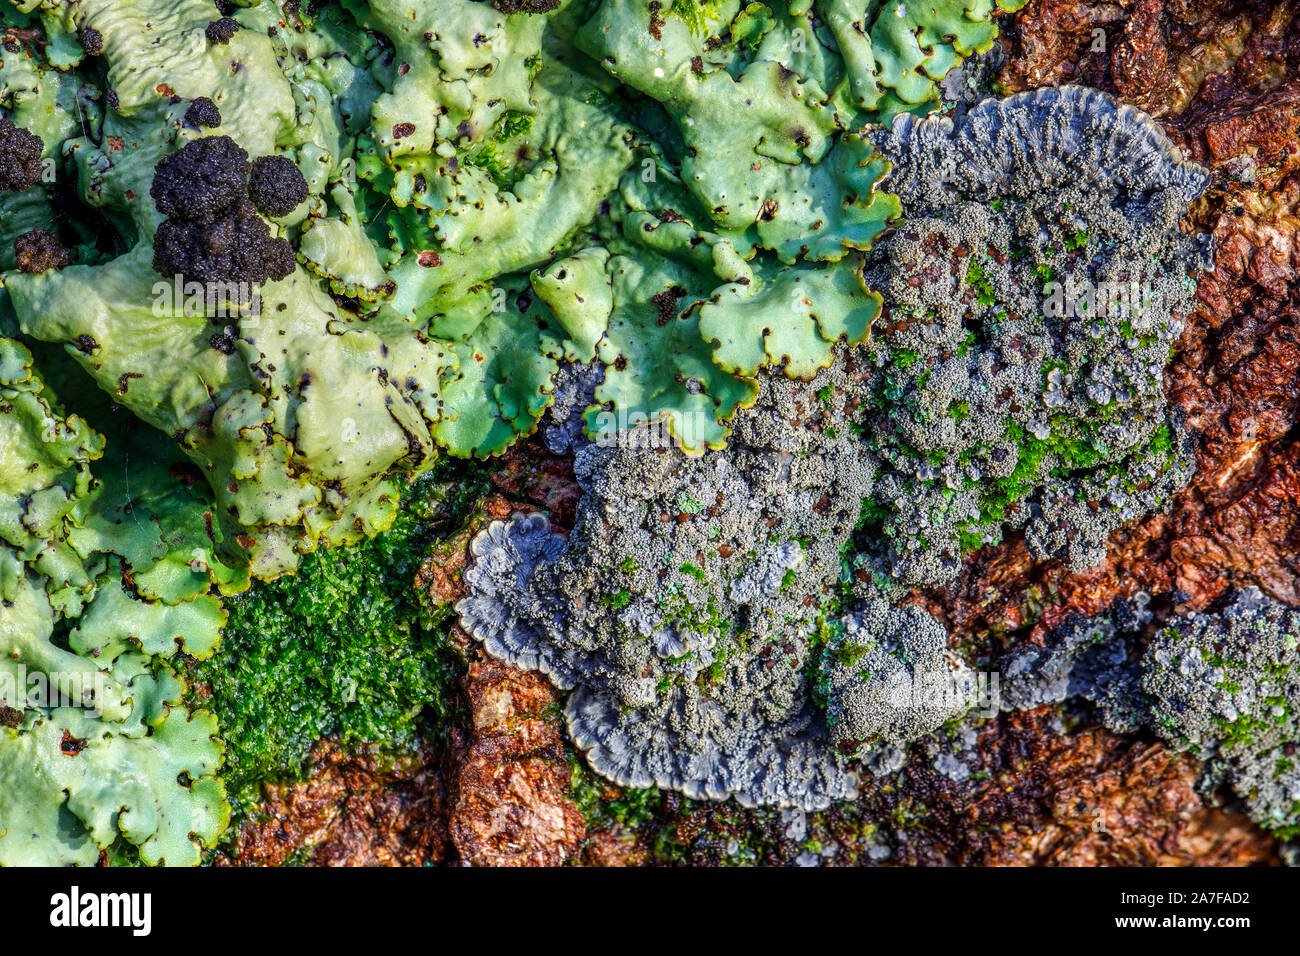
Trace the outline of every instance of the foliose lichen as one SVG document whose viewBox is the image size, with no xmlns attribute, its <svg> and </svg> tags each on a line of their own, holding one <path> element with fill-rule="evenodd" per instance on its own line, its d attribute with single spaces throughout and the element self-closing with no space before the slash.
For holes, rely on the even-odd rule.
<svg viewBox="0 0 1300 956">
<path fill-rule="evenodd" d="M 230 817 L 218 771 L 223 751 L 212 714 L 184 706 L 185 684 L 176 674 L 179 653 L 201 658 L 211 655 L 226 617 L 217 598 L 207 593 L 213 582 L 238 587 L 238 576 L 205 556 L 204 499 L 156 480 L 176 461 L 159 442 L 117 439 L 106 449 L 106 439 L 82 416 L 64 411 L 51 382 L 37 372 L 31 351 L 12 339 L 0 338 L 0 572 L 0 865 L 89 865 L 120 841 L 134 845 L 146 863 L 195 864 L 202 845 L 212 845 Z M 132 478 L 149 490 L 130 493 Z"/>
<path fill-rule="evenodd" d="M 1190 440 L 1163 393 L 1163 372 L 1195 289 L 1190 277 L 1204 262 L 1203 244 L 1179 232 L 1181 213 L 1209 182 L 1206 171 L 1183 162 L 1151 118 L 1096 91 L 1066 87 L 983 101 L 957 121 L 904 115 L 870 137 L 895 166 L 888 182 L 902 199 L 906 219 L 870 256 L 866 280 L 886 298 L 872 346 L 876 368 L 865 429 L 884 464 L 873 502 L 863 516 L 870 562 L 906 584 L 942 584 L 954 578 L 963 552 L 1000 541 L 1006 530 L 1021 528 L 1033 556 L 1065 558 L 1074 570 L 1098 563 L 1111 530 L 1165 505 L 1193 471 Z"/>
<path fill-rule="evenodd" d="M 925 691 L 960 676 L 961 667 L 946 655 L 944 629 L 917 608 L 896 611 L 879 599 L 856 614 L 840 614 L 841 558 L 857 520 L 859 502 L 870 493 L 877 462 L 851 430 L 845 406 L 816 397 L 851 387 L 844 360 L 804 384 L 779 374 L 761 375 L 759 400 L 737 416 L 727 448 L 688 457 L 660 430 L 644 426 L 613 447 L 591 443 L 578 452 L 577 473 L 585 491 L 574 530 L 566 542 L 539 514 L 496 523 L 473 542 L 474 561 L 464 576 L 470 594 L 456 605 L 463 623 L 495 657 L 547 674 L 559 688 L 573 689 L 565 709 L 572 737 L 596 771 L 622 784 L 675 789 L 706 800 L 734 796 L 741 804 L 822 807 L 855 794 L 858 780 L 848 764 L 869 742 L 905 742 L 932 730 L 965 707 L 958 693 L 938 701 Z M 828 725 L 822 695 L 831 703 Z"/>
<path fill-rule="evenodd" d="M 1154 636 L 1143 658 L 1141 685 L 1150 700 L 1151 724 L 1156 733 L 1176 747 L 1190 749 L 1211 762 L 1211 773 L 1226 779 L 1243 800 L 1250 815 L 1263 826 L 1293 836 L 1300 830 L 1300 774 L 1295 757 L 1300 735 L 1300 612 L 1263 595 L 1257 588 L 1239 591 L 1220 615 L 1200 614 L 1172 621 Z"/>
</svg>

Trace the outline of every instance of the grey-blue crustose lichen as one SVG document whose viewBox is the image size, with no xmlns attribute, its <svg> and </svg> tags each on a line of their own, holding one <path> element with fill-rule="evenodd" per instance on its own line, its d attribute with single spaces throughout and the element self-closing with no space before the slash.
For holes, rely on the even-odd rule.
<svg viewBox="0 0 1300 956">
<path fill-rule="evenodd" d="M 1232 594 L 1221 611 L 1195 613 L 1155 624 L 1142 594 L 1129 601 L 1117 600 L 1107 611 L 1091 617 L 1073 617 L 1049 634 L 1043 645 L 1025 643 L 1009 649 L 1000 660 L 1002 709 L 1027 709 L 1079 698 L 1091 702 L 1108 728 L 1128 734 L 1147 727 L 1172 747 L 1193 753 L 1205 762 L 1202 783 L 1209 788 L 1229 784 L 1253 819 L 1263 827 L 1290 834 L 1300 827 L 1300 661 L 1300 611 L 1274 600 L 1252 587 Z"/>
<path fill-rule="evenodd" d="M 588 445 L 578 453 L 576 470 L 585 491 L 574 530 L 566 543 L 539 514 L 493 524 L 473 542 L 474 562 L 464 577 L 470 594 L 457 605 L 463 621 L 494 656 L 546 673 L 561 689 L 574 688 L 565 710 L 572 737 L 598 771 L 622 784 L 671 788 L 705 800 L 734 796 L 744 805 L 784 805 L 815 809 L 856 794 L 857 778 L 846 763 L 867 737 L 903 742 L 932 730 L 956 712 L 951 695 L 932 706 L 898 690 L 947 678 L 958 666 L 945 652 L 943 628 L 917 609 L 895 610 L 880 600 L 827 626 L 844 549 L 858 517 L 858 504 L 871 490 L 876 458 L 851 432 L 843 403 L 820 402 L 816 394 L 851 387 L 843 359 L 808 383 L 764 374 L 758 404 L 738 415 L 728 448 L 693 458 L 656 441 L 653 427 L 626 433 L 617 446 Z M 825 690 L 834 703 L 831 726 L 816 698 L 820 646 L 829 640 L 837 649 L 850 639 L 857 666 L 829 664 Z M 867 714 L 871 703 L 895 701 L 895 717 Z M 911 658 L 897 649 L 925 651 Z"/>
<path fill-rule="evenodd" d="M 1104 725 L 1118 733 L 1133 733 L 1149 721 L 1146 698 L 1140 687 L 1141 667 L 1137 661 L 1143 629 L 1152 619 L 1149 595 L 1141 591 L 1129 600 L 1116 600 L 1106 612 L 1092 616 L 1072 615 L 1054 629 L 1043 644 L 1027 641 L 1011 646 L 999 659 L 1000 688 L 999 703 L 1003 710 L 1026 710 L 1060 703 L 1073 698 L 1091 701 Z"/>
<path fill-rule="evenodd" d="M 904 220 L 873 252 L 866 271 L 869 286 L 882 290 L 886 305 L 872 345 L 876 368 L 867 430 L 883 459 L 869 530 L 880 540 L 875 563 L 904 584 L 942 584 L 955 577 L 962 552 L 1000 541 L 1005 530 L 1021 528 L 1035 557 L 1064 557 L 1075 570 L 1099 563 L 1110 531 L 1162 506 L 1191 476 L 1193 462 L 1185 429 L 1163 396 L 1163 373 L 1195 288 L 1190 276 L 1206 264 L 1205 243 L 1179 232 L 1181 214 L 1208 183 L 1208 172 L 1184 161 L 1150 117 L 1097 91 L 1067 87 L 984 101 L 957 120 L 905 115 L 870 136 L 895 167 L 887 183 L 903 200 Z"/>
<path fill-rule="evenodd" d="M 890 607 L 880 587 L 945 582 L 956 574 L 963 545 L 998 540 L 1004 527 L 1024 527 L 1032 550 L 1083 565 L 1100 559 L 1109 530 L 1158 506 L 1191 475 L 1188 437 L 1164 400 L 1160 381 L 1201 254 L 1195 241 L 1178 233 L 1178 217 L 1205 184 L 1203 171 L 1182 163 L 1149 118 L 1090 91 L 1067 90 L 978 104 L 958 123 L 902 117 L 874 139 L 895 165 L 893 181 L 910 215 L 870 260 L 868 280 L 885 292 L 889 310 L 870 344 L 841 351 L 808 383 L 764 371 L 754 407 L 737 411 L 728 447 L 691 458 L 662 440 L 653 424 L 578 450 L 574 469 L 585 492 L 567 541 L 537 515 L 495 523 L 475 540 L 461 619 L 496 657 L 545 673 L 570 696 L 565 710 L 571 734 L 597 771 L 622 784 L 674 788 L 694 797 L 816 809 L 857 792 L 854 758 L 873 758 L 932 732 L 974 704 L 971 694 L 917 692 L 917 688 L 960 688 L 972 672 L 947 649 L 944 628 L 919 609 Z M 1149 292 L 1135 315 L 1053 314 L 1044 270 L 1077 283 L 1140 285 Z M 1057 664 L 1068 673 L 1086 656 L 1082 637 Z"/>
<path fill-rule="evenodd" d="M 1143 659 L 1141 685 L 1148 697 L 1153 730 L 1173 746 L 1192 750 L 1206 759 L 1212 776 L 1229 782 L 1254 820 L 1269 829 L 1296 831 L 1300 818 L 1300 611 L 1274 600 L 1252 587 L 1237 593 L 1221 614 L 1199 614 L 1172 621 L 1153 638 Z"/>
</svg>

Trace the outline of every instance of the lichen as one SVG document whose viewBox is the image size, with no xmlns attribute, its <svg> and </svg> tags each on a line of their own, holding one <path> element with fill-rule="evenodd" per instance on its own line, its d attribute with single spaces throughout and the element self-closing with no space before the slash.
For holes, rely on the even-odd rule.
<svg viewBox="0 0 1300 956">
<path fill-rule="evenodd" d="M 115 432 L 110 443 L 84 416 L 64 411 L 56 395 L 68 380 L 61 372 L 53 384 L 36 369 L 32 352 L 12 339 L 0 340 L 0 565 L 0 865 L 90 865 L 121 840 L 137 848 L 143 862 L 179 865 L 198 863 L 201 845 L 213 845 L 230 814 L 217 773 L 223 751 L 211 713 L 184 705 L 185 684 L 176 673 L 180 653 L 207 658 L 215 646 L 226 617 L 210 586 L 238 586 L 238 576 L 211 559 L 203 547 L 204 500 L 181 486 L 153 485 L 175 462 L 164 445 Z M 147 490 L 134 494 L 122 487 L 123 477 L 141 482 Z M 104 408 L 83 406 L 83 413 L 101 424 Z M 58 372 L 59 364 L 46 356 L 45 369 Z"/>
<path fill-rule="evenodd" d="M 836 748 L 843 754 L 860 754 L 866 746 L 880 742 L 888 746 L 919 739 L 966 711 L 972 702 L 974 673 L 947 649 L 947 632 L 935 619 L 916 606 L 893 609 L 882 599 L 843 619 L 843 632 L 824 655 L 823 692 L 828 700 L 828 719 Z"/>
<path fill-rule="evenodd" d="M 853 615 L 840 613 L 841 557 L 878 466 L 851 428 L 845 402 L 825 404 L 815 396 L 853 388 L 844 356 L 806 384 L 778 374 L 762 375 L 757 403 L 737 416 L 729 446 L 698 458 L 686 455 L 660 430 L 645 425 L 614 446 L 588 445 L 578 452 L 576 470 L 585 491 L 574 530 L 566 541 L 540 514 L 495 523 L 475 540 L 465 582 L 470 594 L 456 605 L 463 623 L 495 657 L 547 674 L 560 689 L 572 689 L 565 710 L 572 738 L 598 773 L 627 786 L 674 789 L 701 800 L 734 797 L 742 804 L 820 808 L 857 792 L 857 776 L 848 764 L 868 742 L 903 743 L 930 731 L 968 705 L 954 689 L 963 668 L 944 651 L 944 629 L 917 608 L 896 612 L 880 599 Z M 819 695 L 830 699 L 830 726 Z M 941 683 L 948 696 L 930 694 Z"/>
<path fill-rule="evenodd" d="M 1203 785 L 1211 789 L 1226 783 L 1236 794 L 1253 820 L 1285 838 L 1300 826 L 1300 775 L 1293 757 L 1300 730 L 1300 612 L 1265 596 L 1254 587 L 1231 594 L 1221 610 L 1170 617 L 1161 624 L 1147 608 L 1146 595 L 1116 602 L 1104 612 L 1089 618 L 1074 616 L 1050 632 L 1044 645 L 1020 644 L 1006 651 L 999 664 L 1002 675 L 1001 704 L 1006 709 L 1024 709 L 1081 698 L 1095 705 L 1104 723 L 1116 732 L 1133 733 L 1147 728 L 1174 748 L 1190 752 L 1203 762 Z"/>
<path fill-rule="evenodd" d="M 895 166 L 888 183 L 902 198 L 906 220 L 870 257 L 867 282 L 884 293 L 886 310 L 872 345 L 875 366 L 868 417 L 861 425 L 885 465 L 870 510 L 864 514 L 864 565 L 883 568 L 903 583 L 944 584 L 956 574 L 963 552 L 1000 541 L 1006 530 L 1021 529 L 1035 557 L 1062 557 L 1077 571 L 1100 562 L 1109 532 L 1127 521 L 1163 507 L 1192 474 L 1191 440 L 1163 394 L 1163 372 L 1192 296 L 1191 274 L 1204 262 L 1201 246 L 1178 230 L 1179 217 L 1208 181 L 1203 169 L 1183 163 L 1152 120 L 1096 91 L 1065 87 L 982 102 L 958 121 L 903 116 L 871 137 Z"/>
<path fill-rule="evenodd" d="M 1191 750 L 1210 761 L 1244 801 L 1250 816 L 1267 828 L 1293 833 L 1300 824 L 1300 773 L 1292 756 L 1300 734 L 1300 612 L 1264 596 L 1257 588 L 1239 591 L 1220 615 L 1201 614 L 1182 619 L 1156 633 L 1143 658 L 1141 686 L 1150 699 L 1151 724 L 1155 732 L 1174 746 Z"/>
</svg>

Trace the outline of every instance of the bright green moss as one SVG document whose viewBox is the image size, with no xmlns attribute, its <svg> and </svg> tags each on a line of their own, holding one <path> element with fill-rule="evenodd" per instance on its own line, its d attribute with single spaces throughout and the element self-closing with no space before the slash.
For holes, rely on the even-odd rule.
<svg viewBox="0 0 1300 956">
<path fill-rule="evenodd" d="M 483 488 L 474 467 L 444 463 L 410 489 L 405 503 L 390 531 L 356 545 L 319 551 L 305 557 L 298 576 L 260 584 L 228 604 L 230 618 L 218 655 L 195 668 L 195 678 L 211 689 L 210 707 L 216 711 L 227 745 L 225 776 L 233 800 L 249 799 L 263 780 L 297 777 L 317 740 L 335 736 L 347 743 L 378 743 L 398 751 L 412 746 L 420 732 L 443 729 L 452 709 L 450 686 L 458 668 L 444 641 L 449 606 L 430 607 L 413 585 L 417 569 L 439 531 L 458 525 Z"/>
<path fill-rule="evenodd" d="M 981 306 L 993 306 L 996 302 L 996 297 L 982 267 L 978 262 L 973 260 L 968 267 L 966 279 L 967 284 L 975 288 L 977 296 L 977 303 Z"/>
<path fill-rule="evenodd" d="M 624 589 L 612 594 L 602 596 L 601 601 L 608 606 L 618 610 L 624 608 L 630 603 L 631 597 L 630 592 Z"/>
<path fill-rule="evenodd" d="M 652 820 L 662 804 L 662 793 L 656 788 L 619 788 L 614 796 L 609 795 L 613 788 L 594 774 L 576 755 L 570 753 L 570 795 L 589 829 L 608 829 L 614 827 L 636 828 Z"/>
</svg>

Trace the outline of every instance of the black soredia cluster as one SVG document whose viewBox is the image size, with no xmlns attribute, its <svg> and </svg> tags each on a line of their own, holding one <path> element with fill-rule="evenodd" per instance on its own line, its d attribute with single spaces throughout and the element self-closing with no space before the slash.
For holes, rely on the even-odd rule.
<svg viewBox="0 0 1300 956">
<path fill-rule="evenodd" d="M 78 31 L 78 39 L 85 52 L 90 56 L 101 56 L 103 49 L 103 39 L 102 34 L 98 30 L 91 28 L 84 28 Z"/>
<path fill-rule="evenodd" d="M 216 20 L 209 22 L 205 29 L 205 36 L 212 45 L 228 44 L 240 27 L 238 22 L 230 17 L 224 16 Z"/>
<path fill-rule="evenodd" d="M 495 9 L 508 15 L 519 13 L 530 14 L 540 14 L 549 12 L 559 7 L 559 0 L 493 0 L 492 4 Z"/>
<path fill-rule="evenodd" d="M 222 121 L 220 111 L 214 102 L 209 97 L 197 97 L 191 103 L 184 116 L 185 124 L 196 129 L 201 127 L 212 128 L 220 126 Z"/>
<path fill-rule="evenodd" d="M 47 230 L 33 229 L 18 235 L 14 241 L 15 263 L 23 273 L 36 274 L 52 269 L 61 269 L 70 262 L 69 252 L 61 243 L 56 233 Z"/>
<path fill-rule="evenodd" d="M 253 203 L 262 214 L 271 218 L 285 217 L 307 198 L 308 188 L 305 179 L 295 163 L 283 156 L 263 156 L 253 162 L 249 190 Z"/>
<path fill-rule="evenodd" d="M 164 276 L 181 275 L 187 281 L 228 284 L 246 288 L 289 276 L 295 265 L 294 251 L 286 239 L 273 237 L 249 195 L 251 166 L 246 151 L 227 136 L 214 136 L 196 140 L 158 162 L 150 192 L 156 208 L 168 217 L 155 233 L 153 267 Z M 274 194 L 281 208 L 288 200 L 285 188 Z M 305 183 L 298 173 L 302 188 L 291 209 L 305 198 Z M 281 170 L 281 178 L 290 178 Z"/>
<path fill-rule="evenodd" d="M 0 118 L 0 191 L 23 191 L 35 185 L 41 178 L 41 155 L 45 146 L 41 138 L 14 124 L 7 118 Z"/>
</svg>

